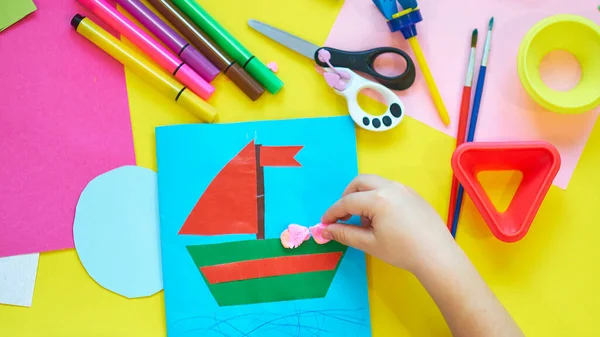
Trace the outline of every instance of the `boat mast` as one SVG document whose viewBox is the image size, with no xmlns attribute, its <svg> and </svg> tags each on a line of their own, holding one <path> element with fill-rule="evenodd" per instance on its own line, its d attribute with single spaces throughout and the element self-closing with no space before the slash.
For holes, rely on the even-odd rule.
<svg viewBox="0 0 600 337">
<path fill-rule="evenodd" d="M 265 237 L 265 204 L 264 181 L 264 169 L 260 161 L 260 152 L 262 144 L 255 144 L 256 166 L 257 188 L 257 213 L 258 217 L 257 222 L 257 234 L 256 236 L 257 240 L 263 240 Z"/>
</svg>

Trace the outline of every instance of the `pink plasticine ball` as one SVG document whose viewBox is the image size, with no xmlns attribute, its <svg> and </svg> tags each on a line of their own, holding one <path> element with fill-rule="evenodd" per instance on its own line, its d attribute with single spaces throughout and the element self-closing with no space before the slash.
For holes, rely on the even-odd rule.
<svg viewBox="0 0 600 337">
<path fill-rule="evenodd" d="M 323 238 L 322 234 L 323 230 L 327 227 L 327 225 L 320 223 L 317 224 L 309 228 L 310 232 L 311 233 L 313 238 L 317 244 L 324 244 L 329 242 L 331 240 Z"/>
<path fill-rule="evenodd" d="M 296 248 L 300 246 L 303 242 L 308 240 L 310 237 L 310 233 L 308 228 L 300 225 L 292 224 L 285 230 L 284 230 L 280 236 L 280 239 L 283 247 L 290 249 Z"/>
<path fill-rule="evenodd" d="M 278 64 L 275 62 L 270 62 L 265 66 L 268 66 L 266 67 L 272 71 L 272 72 L 277 73 L 278 71 Z"/>
<path fill-rule="evenodd" d="M 287 249 L 293 248 L 292 245 L 292 243 L 290 237 L 289 231 L 287 229 L 283 231 L 280 236 L 281 243 L 284 248 L 289 248 Z"/>
</svg>

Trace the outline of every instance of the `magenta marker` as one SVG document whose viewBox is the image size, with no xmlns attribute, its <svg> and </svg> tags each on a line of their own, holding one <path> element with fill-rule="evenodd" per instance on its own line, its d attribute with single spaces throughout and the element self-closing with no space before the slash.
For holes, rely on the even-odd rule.
<svg viewBox="0 0 600 337">
<path fill-rule="evenodd" d="M 210 82 L 220 73 L 219 69 L 215 66 L 193 46 L 191 45 L 182 37 L 168 25 L 164 22 L 150 9 L 138 0 L 117 0 L 116 2 L 122 6 L 126 10 L 169 48 L 175 53 L 203 78 Z"/>
<path fill-rule="evenodd" d="M 104 0 L 77 0 L 84 6 L 99 18 L 128 39 L 150 58 L 156 62 L 159 66 L 169 72 L 183 84 L 204 100 L 208 100 L 215 90 L 213 86 L 206 81 L 189 66 L 170 51 L 164 47 L 125 16 Z"/>
</svg>

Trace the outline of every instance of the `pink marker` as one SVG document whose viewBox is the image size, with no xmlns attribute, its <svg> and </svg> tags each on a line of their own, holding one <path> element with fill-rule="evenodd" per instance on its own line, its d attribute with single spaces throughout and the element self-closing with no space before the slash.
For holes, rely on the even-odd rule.
<svg viewBox="0 0 600 337">
<path fill-rule="evenodd" d="M 207 82 L 195 72 L 190 67 L 161 45 L 131 21 L 104 0 L 78 0 L 81 4 L 102 20 L 128 39 L 141 50 L 145 53 L 160 66 L 172 74 L 195 93 L 203 99 L 208 100 L 215 90 L 214 87 Z"/>
</svg>

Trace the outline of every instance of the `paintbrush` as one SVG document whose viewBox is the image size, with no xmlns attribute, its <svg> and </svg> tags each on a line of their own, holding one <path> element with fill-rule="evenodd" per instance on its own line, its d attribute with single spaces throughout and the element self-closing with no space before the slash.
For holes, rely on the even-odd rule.
<svg viewBox="0 0 600 337">
<path fill-rule="evenodd" d="M 478 38 L 478 30 L 476 29 L 472 32 L 470 53 L 468 63 L 465 85 L 463 89 L 458 127 L 456 147 L 460 146 L 465 141 L 470 107 L 472 87 L 474 75 L 477 42 Z M 451 230 L 453 221 L 459 183 L 455 175 L 452 175 L 452 184 L 448 212 L 447 223 L 448 229 Z"/>
<path fill-rule="evenodd" d="M 491 39 L 494 22 L 494 18 L 492 17 L 489 22 L 487 35 L 480 68 L 478 78 L 473 104 L 473 108 L 471 113 L 467 136 L 466 142 L 471 142 L 473 141 L 479 114 L 484 87 L 487 70 L 487 65 L 491 47 Z M 462 185 L 459 185 L 457 196 L 457 201 L 455 207 L 455 212 L 451 229 L 453 237 L 456 237 L 456 233 L 458 224 L 464 191 Z"/>
</svg>

